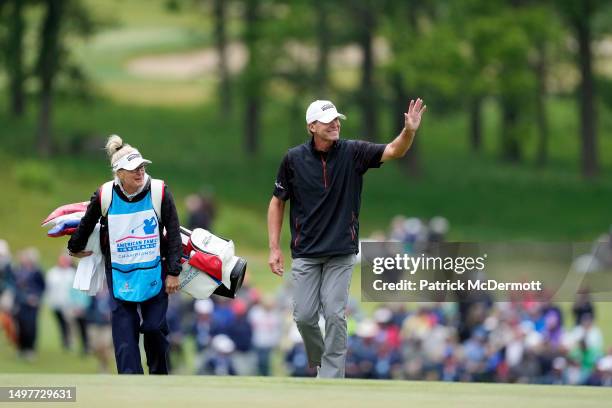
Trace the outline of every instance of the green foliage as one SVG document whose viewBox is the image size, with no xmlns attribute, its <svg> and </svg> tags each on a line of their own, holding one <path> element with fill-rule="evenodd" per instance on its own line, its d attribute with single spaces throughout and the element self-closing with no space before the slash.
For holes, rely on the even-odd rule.
<svg viewBox="0 0 612 408">
<path fill-rule="evenodd" d="M 599 99 L 609 108 L 607 109 L 612 109 L 612 79 L 602 76 L 596 77 L 596 85 Z"/>
<path fill-rule="evenodd" d="M 387 38 L 391 53 L 383 72 L 399 73 L 410 95 L 424 95 L 429 106 L 420 141 L 424 165 L 423 181 L 409 183 L 394 164 L 370 176 L 374 181 L 365 185 L 363 232 L 383 228 L 393 215 L 401 212 L 425 217 L 439 213 L 452 215 L 453 231 L 457 238 L 472 237 L 593 237 L 607 221 L 599 197 L 607 183 L 586 186 L 587 214 L 579 206 L 566 204 L 551 211 L 554 202 L 584 193 L 582 184 L 575 176 L 579 142 L 574 135 L 578 128 L 573 104 L 557 99 L 551 102 L 551 166 L 544 172 L 535 172 L 529 166 L 519 169 L 496 164 L 503 113 L 498 102 L 506 98 L 521 110 L 510 137 L 519 141 L 527 161 L 534 156 L 532 97 L 533 77 L 530 68 L 533 38 L 557 38 L 554 15 L 548 15 L 546 6 L 513 9 L 505 1 L 484 2 L 473 0 L 462 4 L 438 2 L 384 2 L 377 33 Z M 141 148 L 155 163 L 154 170 L 168 180 L 180 196 L 199 187 L 202 181 L 189 180 L 192 174 L 200 174 L 204 181 L 211 179 L 222 201 L 244 215 L 221 224 L 232 235 L 243 222 L 249 226 L 242 235 L 249 248 L 265 248 L 265 224 L 254 220 L 263 213 L 270 193 L 270 180 L 286 147 L 303 140 L 303 108 L 314 93 L 311 78 L 313 66 L 292 55 L 283 45 L 288 41 L 304 42 L 314 53 L 315 41 L 312 31 L 317 22 L 311 2 L 261 1 L 261 57 L 256 68 L 266 74 L 285 66 L 284 86 L 250 77 L 250 85 L 263 88 L 268 95 L 263 113 L 260 157 L 250 158 L 242 152 L 242 119 L 238 113 L 224 122 L 216 119 L 216 101 L 184 107 L 172 102 L 184 87 L 204 93 L 214 83 L 211 74 L 203 74 L 207 79 L 160 80 L 137 76 L 125 68 L 131 57 L 174 50 L 189 50 L 209 43 L 209 35 L 195 23 L 208 27 L 207 17 L 186 6 L 171 14 L 165 14 L 164 0 L 122 3 L 121 13 L 108 10 L 95 0 L 83 2 L 106 22 L 114 16 L 117 23 L 92 36 L 89 43 L 69 42 L 79 61 L 107 97 L 96 96 L 87 105 L 69 95 L 59 98 L 55 117 L 56 139 L 61 153 L 78 152 L 79 156 L 65 156 L 53 166 L 73 183 L 75 173 L 82 179 L 80 194 L 64 183 L 58 184 L 52 201 L 36 211 L 43 211 L 64 201 L 68 190 L 72 200 L 87 198 L 94 187 L 109 177 L 108 164 L 101 153 L 102 141 L 107 134 L 118 133 Z M 478 156 L 472 156 L 462 136 L 468 129 L 463 113 L 466 99 L 475 94 L 484 96 L 487 106 L 483 118 L 486 149 Z M 8 154 L 29 154 L 27 145 L 33 143 L 35 118 L 32 114 L 20 123 L 3 116 L 2 143 Z M 347 92 L 339 102 L 350 118 L 343 126 L 344 137 L 358 137 L 359 115 Z M 349 29 L 333 25 L 329 42 L 340 47 L 350 41 Z M 511 207 L 511 194 L 532 194 L 533 205 L 528 209 Z M 231 2 L 232 31 L 241 34 L 243 25 L 237 22 L 245 2 Z M 380 87 L 381 115 L 389 115 L 395 107 L 386 102 L 391 88 Z M 334 79 L 357 76 L 354 66 L 333 66 Z M 343 4 L 325 5 L 332 22 L 347 14 Z M 147 99 L 146 107 L 132 106 L 128 101 L 142 93 Z M 554 183 L 555 189 L 541 189 L 541 179 L 564 180 Z M 478 217 L 466 216 L 475 201 L 480 203 Z M 452 200 L 440 200 L 440 191 L 452 190 Z M 383 132 L 378 139 L 388 142 L 393 132 Z M 458 167 L 466 174 L 459 183 L 455 180 Z M 506 194 L 489 194 L 503 184 Z M 526 225 L 517 222 L 522 216 L 534 220 Z M 398 196 L 389 201 L 389 191 L 398 191 Z M 611 128 L 604 114 L 604 132 Z M 611 145 L 603 139 L 602 152 Z M 602 160 L 610 162 L 607 153 Z"/>
<path fill-rule="evenodd" d="M 19 184 L 23 188 L 35 190 L 43 192 L 52 192 L 56 188 L 55 177 L 55 172 L 53 166 L 37 160 L 29 159 L 18 163 L 14 166 L 13 175 L 15 179 Z"/>
</svg>

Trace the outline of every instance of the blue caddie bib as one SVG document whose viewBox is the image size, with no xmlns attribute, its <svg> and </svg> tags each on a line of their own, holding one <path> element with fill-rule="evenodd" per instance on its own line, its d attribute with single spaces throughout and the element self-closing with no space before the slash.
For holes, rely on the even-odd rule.
<svg viewBox="0 0 612 408">
<path fill-rule="evenodd" d="M 149 299 L 158 294 L 162 287 L 162 270 L 160 250 L 160 235 L 158 221 L 149 191 L 145 198 L 137 202 L 126 202 L 113 190 L 113 196 L 108 212 L 108 224 L 111 264 L 112 268 L 112 283 L 114 296 L 119 299 L 134 302 L 141 302 Z"/>
</svg>

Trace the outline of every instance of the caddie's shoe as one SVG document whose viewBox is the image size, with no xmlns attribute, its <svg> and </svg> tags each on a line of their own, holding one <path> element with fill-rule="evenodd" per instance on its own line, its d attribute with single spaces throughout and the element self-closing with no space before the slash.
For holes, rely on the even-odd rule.
<svg viewBox="0 0 612 408">
<path fill-rule="evenodd" d="M 247 265 L 247 261 L 241 257 L 237 257 L 237 261 L 233 268 L 230 274 L 230 289 L 226 288 L 223 284 L 219 285 L 217 289 L 213 293 L 220 296 L 231 298 L 235 298 L 236 294 L 241 287 L 243 283 L 246 273 Z"/>
</svg>

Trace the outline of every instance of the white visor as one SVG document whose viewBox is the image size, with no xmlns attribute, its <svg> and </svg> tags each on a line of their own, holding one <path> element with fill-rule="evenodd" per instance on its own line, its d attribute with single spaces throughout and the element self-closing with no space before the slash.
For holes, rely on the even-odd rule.
<svg viewBox="0 0 612 408">
<path fill-rule="evenodd" d="M 141 154 L 136 150 L 131 153 L 124 156 L 117 161 L 112 165 L 112 170 L 115 172 L 121 169 L 129 170 L 133 170 L 137 168 L 143 164 L 151 164 L 152 162 L 143 158 Z"/>
</svg>

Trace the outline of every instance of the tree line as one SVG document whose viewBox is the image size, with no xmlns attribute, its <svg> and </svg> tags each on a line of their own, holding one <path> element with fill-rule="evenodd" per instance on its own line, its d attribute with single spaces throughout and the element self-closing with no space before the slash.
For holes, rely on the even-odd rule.
<svg viewBox="0 0 612 408">
<path fill-rule="evenodd" d="M 2 51 L 0 61 L 7 77 L 8 105 L 9 114 L 14 117 L 20 117 L 24 115 L 27 106 L 26 99 L 26 82 L 30 77 L 36 80 L 38 90 L 35 96 L 38 108 L 36 138 L 36 150 L 43 156 L 49 156 L 53 151 L 52 124 L 54 99 L 57 92 L 58 79 L 65 79 L 69 82 L 76 85 L 75 89 L 83 88 L 85 77 L 82 68 L 72 59 L 66 39 L 72 35 L 86 37 L 95 33 L 96 23 L 91 13 L 80 0 L 0 0 L 0 43 Z M 28 23 L 32 24 L 25 14 L 34 7 L 41 14 L 36 37 L 36 46 L 33 50 L 27 42 Z"/>
<path fill-rule="evenodd" d="M 398 126 L 408 100 L 417 95 L 424 97 L 437 111 L 463 111 L 469 125 L 466 143 L 476 154 L 483 149 L 483 107 L 486 101 L 495 100 L 500 112 L 499 135 L 500 161 L 525 162 L 525 141 L 532 133 L 536 139 L 536 161 L 539 166 L 546 165 L 553 136 L 550 131 L 548 102 L 559 90 L 550 88 L 552 73 L 565 65 L 577 73 L 577 79 L 566 92 L 575 98 L 579 120 L 580 161 L 582 174 L 587 178 L 597 176 L 599 169 L 597 122 L 599 78 L 594 71 L 594 46 L 605 38 L 612 20 L 612 1 L 606 0 L 378 0 L 166 0 L 167 12 L 197 10 L 212 23 L 211 37 L 218 54 L 218 102 L 223 117 L 242 114 L 244 150 L 254 156 L 260 148 L 261 117 L 272 81 L 282 81 L 294 95 L 291 109 L 301 115 L 303 94 L 326 96 L 342 94 L 359 106 L 362 133 L 374 141 L 382 124 L 382 105 L 391 106 L 394 129 Z M 67 40 L 70 36 L 90 36 L 101 26 L 82 0 L 0 0 L 2 54 L 0 60 L 7 78 L 10 115 L 21 116 L 26 108 L 24 82 L 29 75 L 36 78 L 38 114 L 37 149 L 43 156 L 53 151 L 52 129 L 53 105 L 59 78 L 63 76 L 76 83 L 84 79 L 82 68 L 72 62 Z M 334 82 L 333 54 L 350 44 L 360 51 L 357 89 L 340 91 Z M 41 12 L 35 62 L 32 67 L 25 65 L 26 8 L 38 8 Z M 229 71 L 228 47 L 231 42 L 241 42 L 247 51 L 248 59 L 242 71 L 234 75 Z M 418 174 L 419 166 L 418 140 L 404 161 L 411 173 Z M 297 43 L 312 58 L 306 58 L 294 49 Z M 386 51 L 385 59 L 375 58 L 381 46 Z M 238 33 L 227 28 L 231 25 L 240 27 Z"/>
</svg>

